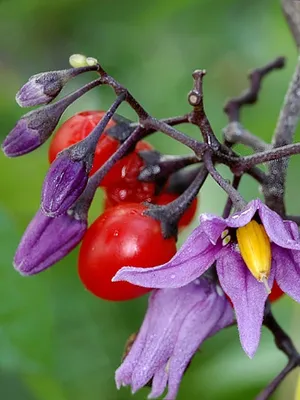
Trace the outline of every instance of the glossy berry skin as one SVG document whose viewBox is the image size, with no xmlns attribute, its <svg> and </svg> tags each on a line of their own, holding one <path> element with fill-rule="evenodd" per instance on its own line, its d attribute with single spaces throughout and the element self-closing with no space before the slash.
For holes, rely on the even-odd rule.
<svg viewBox="0 0 300 400">
<path fill-rule="evenodd" d="M 62 124 L 55 134 L 49 148 L 49 160 L 51 164 L 54 160 L 59 152 L 80 141 L 87 137 L 105 115 L 105 111 L 85 111 L 76 114 Z M 97 145 L 92 169 L 90 175 L 94 174 L 117 149 L 120 144 L 118 140 L 110 136 L 105 132 L 103 132 Z M 117 124 L 112 118 L 107 125 L 107 129 L 111 128 Z"/>
<path fill-rule="evenodd" d="M 191 204 L 186 210 L 179 221 L 178 226 L 179 228 L 183 228 L 189 225 L 192 221 L 196 213 L 198 204 L 198 198 L 196 197 L 192 202 Z M 160 205 L 164 205 L 169 203 L 173 201 L 179 197 L 180 196 L 174 193 L 163 192 L 153 200 L 153 203 Z"/>
<path fill-rule="evenodd" d="M 96 296 L 106 300 L 119 301 L 133 299 L 146 293 L 152 289 L 135 286 L 127 282 L 110 282 L 118 270 L 124 266 L 134 266 L 144 268 L 156 266 L 169 261 L 176 252 L 176 243 L 174 238 L 164 239 L 162 235 L 159 221 L 143 214 L 147 208 L 141 204 L 124 204 L 107 210 L 91 225 L 84 237 L 80 250 L 78 268 L 79 276 L 84 286 Z"/>
<path fill-rule="evenodd" d="M 124 187 L 124 186 L 128 187 L 130 185 L 134 186 L 140 183 L 137 178 L 141 170 L 144 166 L 144 160 L 138 155 L 139 151 L 146 151 L 154 149 L 147 141 L 141 140 L 136 145 L 134 150 L 129 154 L 118 161 L 106 175 L 101 183 L 101 186 L 110 188 L 114 186 Z"/>
<path fill-rule="evenodd" d="M 269 294 L 269 298 L 270 302 L 273 302 L 277 300 L 282 297 L 284 293 L 279 287 L 276 281 L 275 280 L 273 286 L 270 296 Z"/>
<path fill-rule="evenodd" d="M 123 186 L 114 186 L 107 188 L 106 193 L 105 205 L 105 209 L 121 204 L 130 203 L 134 203 L 151 202 L 154 194 L 155 185 L 151 183 L 141 182 L 135 185 L 128 185 L 124 184 Z"/>
</svg>

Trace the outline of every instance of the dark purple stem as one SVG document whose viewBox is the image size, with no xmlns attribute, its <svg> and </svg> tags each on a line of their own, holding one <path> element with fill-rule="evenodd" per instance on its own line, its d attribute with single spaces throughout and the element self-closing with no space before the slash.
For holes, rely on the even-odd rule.
<svg viewBox="0 0 300 400">
<path fill-rule="evenodd" d="M 194 83 L 194 87 L 190 92 L 188 96 L 188 100 L 193 109 L 190 115 L 190 122 L 196 125 L 200 128 L 204 141 L 209 145 L 212 150 L 217 150 L 221 148 L 221 144 L 216 137 L 211 126 L 207 117 L 204 109 L 203 96 L 203 78 L 207 72 L 204 70 L 195 70 L 193 74 Z"/>
<path fill-rule="evenodd" d="M 278 386 L 288 374 L 291 371 L 298 366 L 300 366 L 300 355 L 294 345 L 291 339 L 281 327 L 277 322 L 273 315 L 271 310 L 271 306 L 270 301 L 266 303 L 264 318 L 263 322 L 264 326 L 268 328 L 271 332 L 273 334 L 275 343 L 278 349 L 282 351 L 288 358 L 288 363 L 286 366 L 278 375 L 261 393 L 256 400 L 264 400 L 268 398 L 275 390 Z"/>
<path fill-rule="evenodd" d="M 128 138 L 116 151 L 98 170 L 89 180 L 87 185 L 83 193 L 72 208 L 75 214 L 83 215 L 87 215 L 90 205 L 94 197 L 96 191 L 99 185 L 105 176 L 114 165 L 120 159 L 127 154 L 128 150 L 132 148 L 143 136 L 144 132 L 143 128 L 139 126 L 133 132 Z"/>
<path fill-rule="evenodd" d="M 256 398 L 256 400 L 267 400 L 271 396 L 286 377 L 297 365 L 296 365 L 292 362 L 288 362 L 288 363 L 283 369 L 266 388 L 262 390 L 262 391 Z"/>
<path fill-rule="evenodd" d="M 231 198 L 231 197 L 228 196 L 227 201 L 224 208 L 222 216 L 224 219 L 228 217 L 229 216 L 232 209 L 233 204 Z M 237 190 L 241 180 L 242 176 L 240 175 L 238 176 L 234 176 L 233 178 L 232 187 Z"/>
<path fill-rule="evenodd" d="M 261 89 L 261 84 L 264 77 L 272 71 L 278 69 L 282 69 L 285 64 L 285 57 L 279 57 L 274 60 L 266 65 L 260 68 L 254 69 L 249 75 L 250 85 L 248 89 L 243 92 L 239 97 L 233 98 L 228 101 L 224 107 L 224 111 L 228 116 L 229 122 L 238 121 L 240 120 L 240 111 L 243 106 L 253 104 L 257 102 L 259 93 Z"/>
<path fill-rule="evenodd" d="M 166 205 L 160 206 L 154 205 L 150 205 L 146 213 L 147 214 L 160 221 L 164 238 L 168 238 L 173 236 L 177 238 L 178 227 L 178 223 L 180 219 L 186 210 L 190 205 L 198 193 L 205 181 L 208 175 L 208 171 L 203 165 L 194 179 L 188 188 L 176 199 L 172 202 Z"/>
<path fill-rule="evenodd" d="M 170 126 L 164 122 L 151 117 L 146 118 L 148 119 L 141 120 L 141 125 L 146 129 L 152 129 L 163 132 L 170 137 L 178 141 L 193 150 L 198 157 L 201 157 L 203 153 L 208 147 L 206 143 L 202 143 L 197 140 L 190 137 Z"/>
<path fill-rule="evenodd" d="M 244 208 L 245 207 L 247 203 L 235 188 L 223 178 L 215 168 L 212 159 L 211 153 L 208 152 L 203 155 L 203 160 L 204 164 L 212 178 L 216 181 L 221 188 L 227 193 L 231 200 L 236 210 L 240 210 Z"/>
</svg>

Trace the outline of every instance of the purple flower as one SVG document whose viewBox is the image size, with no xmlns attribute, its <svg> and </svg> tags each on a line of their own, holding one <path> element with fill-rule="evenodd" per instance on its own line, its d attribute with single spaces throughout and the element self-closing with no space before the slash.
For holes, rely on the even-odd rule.
<svg viewBox="0 0 300 400">
<path fill-rule="evenodd" d="M 82 239 L 87 228 L 87 221 L 83 219 L 79 219 L 77 215 L 64 214 L 56 218 L 52 218 L 45 216 L 43 212 L 39 210 L 28 226 L 17 249 L 14 259 L 14 267 L 23 275 L 31 275 L 36 274 L 46 269 L 67 255 Z"/>
<path fill-rule="evenodd" d="M 222 290 L 213 283 L 201 278 L 181 288 L 157 290 L 152 293 L 149 299 L 149 306 L 140 330 L 127 356 L 116 372 L 115 378 L 118 389 L 123 385 L 130 385 L 133 393 L 140 389 L 152 380 L 152 390 L 148 398 L 155 398 L 160 397 L 168 385 L 168 392 L 165 399 L 174 400 L 177 394 L 182 377 L 194 354 L 205 339 L 233 322 L 233 311 Z"/>
<path fill-rule="evenodd" d="M 69 157 L 68 153 L 64 153 L 56 158 L 56 159 L 52 164 L 44 181 L 42 192 L 42 203 L 41 208 L 45 214 L 51 217 L 57 216 L 66 212 L 70 207 L 78 198 L 85 188 L 88 180 L 88 172 L 86 163 L 82 160 L 76 161 Z"/>
<path fill-rule="evenodd" d="M 252 357 L 258 348 L 265 303 L 268 297 L 268 293 L 262 281 L 271 288 L 275 279 L 281 289 L 300 303 L 300 244 L 298 227 L 292 221 L 283 221 L 279 215 L 271 210 L 258 199 L 250 202 L 243 211 L 236 213 L 225 219 L 209 214 L 202 214 L 200 218 L 200 226 L 196 228 L 174 257 L 166 264 L 152 268 L 146 269 L 127 267 L 122 268 L 112 280 L 117 281 L 124 280 L 140 286 L 155 288 L 175 288 L 184 286 L 203 274 L 215 261 L 220 284 L 233 303 L 236 315 L 241 343 L 248 356 Z M 254 256 L 254 262 L 256 257 L 255 250 L 246 256 L 238 244 L 237 235 L 239 228 L 247 226 L 253 220 L 258 222 L 264 233 L 257 241 L 258 250 L 264 249 L 262 241 L 268 242 L 270 253 L 270 270 L 262 276 L 261 281 L 246 265 L 245 260 Z M 264 250 L 257 257 L 265 257 Z"/>
<path fill-rule="evenodd" d="M 22 107 L 29 107 L 38 105 L 47 104 L 53 100 L 60 92 L 64 86 L 67 82 L 72 76 L 68 70 L 64 70 L 60 71 L 53 71 L 41 73 L 35 75 L 29 78 L 28 82 L 20 89 L 16 96 L 16 100 L 18 104 Z"/>
</svg>

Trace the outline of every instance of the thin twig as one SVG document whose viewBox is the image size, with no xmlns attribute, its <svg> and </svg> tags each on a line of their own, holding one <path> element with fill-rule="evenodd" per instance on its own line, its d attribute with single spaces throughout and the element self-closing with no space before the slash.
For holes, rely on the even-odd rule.
<svg viewBox="0 0 300 400">
<path fill-rule="evenodd" d="M 298 49 L 300 48 L 300 4 L 299 0 L 281 0 L 281 3 L 283 11 L 289 26 L 292 33 Z"/>
<path fill-rule="evenodd" d="M 233 98 L 228 101 L 224 107 L 224 111 L 228 116 L 229 122 L 240 121 L 240 111 L 243 106 L 253 104 L 258 100 L 258 96 L 261 88 L 261 84 L 264 77 L 272 71 L 277 69 L 281 69 L 284 67 L 285 61 L 284 57 L 279 57 L 274 60 L 263 67 L 254 69 L 249 75 L 250 84 L 249 88 L 244 91 L 239 97 Z"/>
<path fill-rule="evenodd" d="M 286 355 L 288 359 L 288 363 L 286 366 L 275 378 L 260 394 L 255 400 L 266 400 L 275 390 L 287 375 L 295 368 L 300 365 L 300 356 L 291 339 L 281 327 L 276 320 L 273 315 L 271 309 L 271 305 L 269 301 L 266 304 L 263 323 L 271 332 L 273 334 L 275 343 L 278 349 L 282 351 Z"/>
<path fill-rule="evenodd" d="M 268 144 L 258 137 L 254 135 L 243 127 L 241 123 L 237 121 L 233 121 L 228 124 L 223 130 L 223 134 L 225 139 L 225 143 L 230 144 L 235 144 L 239 143 L 252 148 L 256 152 L 264 151 L 270 149 L 271 145 Z"/>
<path fill-rule="evenodd" d="M 300 116 L 300 58 L 299 56 L 296 69 L 286 95 L 283 106 L 281 110 L 275 131 L 273 137 L 273 144 L 274 148 L 290 144 L 293 142 L 294 135 Z M 262 188 L 265 198 L 266 204 L 279 214 L 284 216 L 285 212 L 284 198 L 285 188 L 286 172 L 289 160 L 288 158 L 268 164 L 269 165 L 269 179 L 267 184 L 262 186 Z"/>
<path fill-rule="evenodd" d="M 207 117 L 204 109 L 203 96 L 203 78 L 207 72 L 204 70 L 195 70 L 193 73 L 194 85 L 193 89 L 189 92 L 188 97 L 189 104 L 193 107 L 193 111 L 191 112 L 189 121 L 199 127 L 203 136 L 204 141 L 214 150 L 220 150 L 221 144 L 216 137 L 211 126 Z"/>
<path fill-rule="evenodd" d="M 296 366 L 293 362 L 288 362 L 288 363 L 279 374 L 275 377 L 273 381 L 271 381 L 269 385 L 261 391 L 261 392 L 256 398 L 256 400 L 266 400 L 273 394 L 280 384 L 285 378 Z"/>
<path fill-rule="evenodd" d="M 236 143 L 240 143 L 250 147 L 255 151 L 262 151 L 267 150 L 269 146 L 265 142 L 254 135 L 244 128 L 240 121 L 240 117 L 241 109 L 246 105 L 253 104 L 257 102 L 262 83 L 263 78 L 273 70 L 284 68 L 285 60 L 283 57 L 279 57 L 263 67 L 255 69 L 249 74 L 250 86 L 240 96 L 228 100 L 224 107 L 224 111 L 227 115 L 230 123 L 224 128 L 223 133 L 226 145 L 230 147 Z"/>
<path fill-rule="evenodd" d="M 216 181 L 221 188 L 227 193 L 230 198 L 232 202 L 234 207 L 238 210 L 242 209 L 246 206 L 246 202 L 236 189 L 227 181 L 223 178 L 215 168 L 212 159 L 210 152 L 206 152 L 203 156 L 203 160 L 204 164 L 212 178 Z"/>
<path fill-rule="evenodd" d="M 229 216 L 232 209 L 233 204 L 231 199 L 228 195 L 227 201 L 224 208 L 222 216 L 224 219 L 228 217 Z M 242 176 L 243 175 L 238 175 L 240 176 L 234 176 L 233 178 L 232 187 L 237 190 L 241 180 Z"/>
</svg>

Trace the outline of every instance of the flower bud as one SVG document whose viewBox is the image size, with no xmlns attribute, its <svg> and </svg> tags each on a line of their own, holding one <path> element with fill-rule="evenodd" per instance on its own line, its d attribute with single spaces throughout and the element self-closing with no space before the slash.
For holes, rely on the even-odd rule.
<svg viewBox="0 0 300 400">
<path fill-rule="evenodd" d="M 44 181 L 42 192 L 42 209 L 45 214 L 50 217 L 55 217 L 66 212 L 70 207 L 78 198 L 86 186 L 88 179 L 88 171 L 86 163 L 84 160 L 74 160 L 69 156 L 68 152 L 63 152 L 52 164 Z"/>
<path fill-rule="evenodd" d="M 17 103 L 22 107 L 29 107 L 39 105 L 47 104 L 57 97 L 67 82 L 74 77 L 82 73 L 96 70 L 97 68 L 96 64 L 90 62 L 80 68 L 74 68 L 66 70 L 52 71 L 40 73 L 33 76 L 27 82 L 19 91 L 16 96 Z"/>
<path fill-rule="evenodd" d="M 98 60 L 92 57 L 86 57 L 85 55 L 79 54 L 72 54 L 69 58 L 69 63 L 72 67 L 77 68 L 88 66 L 92 67 L 93 66 L 97 66 L 98 62 Z"/>
<path fill-rule="evenodd" d="M 54 105 L 44 107 L 25 114 L 18 122 L 2 143 L 2 149 L 6 156 L 11 157 L 17 157 L 28 153 L 34 150 L 43 144 L 48 139 L 55 128 L 64 110 L 54 104 Z"/>
<path fill-rule="evenodd" d="M 270 273 L 271 263 L 271 248 L 270 241 L 266 233 L 264 226 L 253 220 L 244 226 L 237 229 L 236 234 L 238 243 L 243 260 L 254 277 L 259 281 L 266 283 Z"/>
<path fill-rule="evenodd" d="M 41 73 L 35 75 L 31 77 L 28 81 L 19 91 L 16 96 L 16 100 L 18 104 L 22 107 L 29 107 L 38 105 L 47 104 L 53 100 L 60 92 L 69 79 L 72 78 L 71 70 L 63 70 L 61 71 L 53 71 Z"/>
<path fill-rule="evenodd" d="M 67 255 L 82 239 L 87 228 L 87 219 L 81 219 L 75 214 L 64 214 L 56 218 L 48 218 L 40 209 L 28 226 L 17 249 L 14 259 L 14 268 L 23 275 L 32 275 L 43 271 Z"/>
<path fill-rule="evenodd" d="M 40 108 L 24 115 L 18 122 L 11 132 L 7 136 L 2 144 L 2 151 L 9 157 L 14 157 L 26 154 L 32 151 L 44 143 L 50 136 L 56 127 L 61 116 L 68 106 L 87 92 L 102 83 L 100 78 L 89 83 L 55 103 Z M 97 67 L 87 67 L 90 69 Z"/>
</svg>

